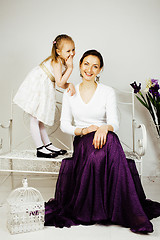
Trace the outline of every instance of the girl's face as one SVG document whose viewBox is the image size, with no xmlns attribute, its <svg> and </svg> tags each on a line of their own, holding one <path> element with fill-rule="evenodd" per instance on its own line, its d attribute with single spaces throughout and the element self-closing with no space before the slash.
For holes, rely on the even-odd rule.
<svg viewBox="0 0 160 240">
<path fill-rule="evenodd" d="M 60 45 L 59 49 L 57 49 L 57 52 L 60 57 L 64 60 L 66 61 L 70 56 L 74 57 L 75 55 L 75 46 L 73 42 L 71 41 L 65 40 L 64 39 Z"/>
<path fill-rule="evenodd" d="M 84 58 L 82 64 L 81 62 L 80 68 L 81 74 L 84 80 L 85 79 L 87 81 L 95 80 L 96 76 L 100 73 L 101 70 L 100 65 L 100 61 L 98 57 L 96 56 L 90 55 Z"/>
</svg>

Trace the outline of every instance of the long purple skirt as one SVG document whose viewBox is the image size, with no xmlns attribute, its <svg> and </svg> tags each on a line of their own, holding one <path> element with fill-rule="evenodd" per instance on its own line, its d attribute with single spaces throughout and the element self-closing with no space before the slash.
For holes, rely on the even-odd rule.
<svg viewBox="0 0 160 240">
<path fill-rule="evenodd" d="M 160 203 L 147 200 L 144 192 L 133 160 L 126 159 L 122 147 L 116 134 L 110 131 L 107 136 L 107 141 L 101 150 L 95 149 L 92 143 L 94 135 L 94 132 L 82 137 L 76 136 L 74 140 L 74 152 L 72 157 L 64 159 L 62 162 L 56 187 L 55 198 L 48 201 L 45 205 L 45 226 L 68 227 L 80 224 L 88 225 L 96 223 L 108 225 L 109 224 L 116 224 L 131 228 L 132 232 L 153 232 L 153 227 L 149 219 L 160 216 Z"/>
</svg>

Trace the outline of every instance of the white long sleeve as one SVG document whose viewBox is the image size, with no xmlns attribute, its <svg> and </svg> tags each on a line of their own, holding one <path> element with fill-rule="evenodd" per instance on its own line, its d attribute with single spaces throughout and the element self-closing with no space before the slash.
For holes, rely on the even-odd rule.
<svg viewBox="0 0 160 240">
<path fill-rule="evenodd" d="M 66 133 L 73 135 L 76 128 L 80 128 L 87 127 L 91 125 L 95 125 L 100 126 L 104 124 L 112 125 L 114 129 L 114 131 L 117 131 L 119 126 L 117 111 L 116 98 L 114 90 L 110 87 L 107 86 L 103 84 L 98 84 L 95 92 L 88 104 L 84 103 L 80 95 L 79 90 L 79 85 L 80 84 L 76 85 L 76 93 L 74 96 L 70 96 L 65 90 L 65 92 L 63 96 L 62 108 L 61 119 L 61 130 Z"/>
<path fill-rule="evenodd" d="M 74 97 L 72 97 L 68 95 L 70 94 L 65 91 L 63 95 L 62 105 L 61 118 L 61 123 L 60 127 L 62 131 L 69 134 L 74 135 L 74 132 L 76 128 L 76 126 L 73 126 L 72 123 L 72 119 L 73 119 L 70 103 L 69 99 Z"/>
</svg>

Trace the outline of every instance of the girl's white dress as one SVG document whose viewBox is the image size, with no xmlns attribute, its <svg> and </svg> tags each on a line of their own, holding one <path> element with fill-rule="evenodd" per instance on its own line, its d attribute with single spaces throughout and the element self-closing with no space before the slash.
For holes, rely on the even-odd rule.
<svg viewBox="0 0 160 240">
<path fill-rule="evenodd" d="M 55 98 L 55 84 L 50 79 L 40 66 L 37 66 L 30 72 L 22 83 L 17 92 L 13 100 L 13 102 L 17 104 L 20 107 L 26 112 L 35 117 L 40 121 L 47 125 L 51 126 L 54 124 L 55 110 L 56 103 Z M 49 59 L 48 61 L 44 62 L 45 65 L 51 74 L 53 75 L 53 69 L 51 65 L 51 60 Z"/>
</svg>

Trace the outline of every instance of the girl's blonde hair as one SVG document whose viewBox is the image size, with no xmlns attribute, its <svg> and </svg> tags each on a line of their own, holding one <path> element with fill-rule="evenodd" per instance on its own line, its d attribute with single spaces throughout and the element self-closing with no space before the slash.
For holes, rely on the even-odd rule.
<svg viewBox="0 0 160 240">
<path fill-rule="evenodd" d="M 60 34 L 62 35 L 58 35 L 53 41 L 52 51 L 51 52 L 51 56 L 50 56 L 43 61 L 44 62 L 50 59 L 51 59 L 56 62 L 57 62 L 57 59 L 59 55 L 58 55 L 56 50 L 59 48 L 63 40 L 65 40 L 70 41 L 74 43 L 73 39 L 69 36 L 65 34 Z"/>
</svg>

